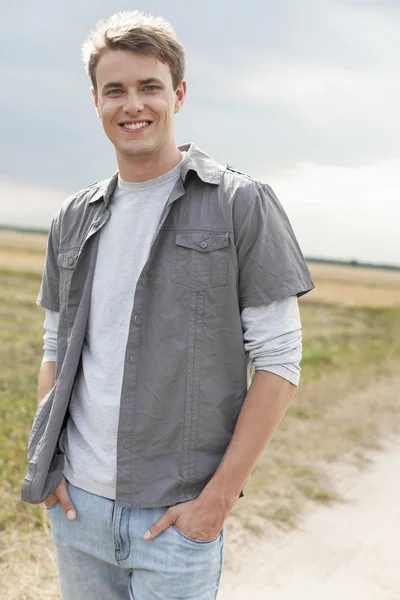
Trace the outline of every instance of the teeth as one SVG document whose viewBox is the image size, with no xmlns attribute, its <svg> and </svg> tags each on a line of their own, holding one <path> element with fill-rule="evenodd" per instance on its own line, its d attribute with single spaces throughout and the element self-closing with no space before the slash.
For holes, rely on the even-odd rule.
<svg viewBox="0 0 400 600">
<path fill-rule="evenodd" d="M 140 129 L 150 124 L 148 123 L 150 122 L 142 122 L 138 123 L 134 123 L 136 124 L 131 123 L 127 123 L 122 125 L 123 128 L 134 129 Z"/>
</svg>

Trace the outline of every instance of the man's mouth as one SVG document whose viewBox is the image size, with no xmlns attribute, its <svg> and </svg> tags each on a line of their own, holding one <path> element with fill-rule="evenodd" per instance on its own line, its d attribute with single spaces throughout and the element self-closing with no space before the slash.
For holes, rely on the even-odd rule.
<svg viewBox="0 0 400 600">
<path fill-rule="evenodd" d="M 123 123 L 119 125 L 124 129 L 132 131 L 133 130 L 140 130 L 145 128 L 149 126 L 151 123 L 150 121 L 141 121 L 143 122 L 131 123 Z"/>
</svg>

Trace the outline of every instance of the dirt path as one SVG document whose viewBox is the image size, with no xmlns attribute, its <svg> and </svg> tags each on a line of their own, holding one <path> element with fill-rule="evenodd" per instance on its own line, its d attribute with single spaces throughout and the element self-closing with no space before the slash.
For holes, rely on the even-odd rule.
<svg viewBox="0 0 400 600">
<path fill-rule="evenodd" d="M 249 554 L 244 556 L 241 568 L 234 572 L 224 571 L 218 600 L 396 600 L 400 597 L 400 441 L 390 443 L 385 452 L 374 453 L 371 457 L 374 461 L 364 472 L 352 471 L 341 484 L 340 489 L 347 502 L 315 509 L 307 516 L 300 529 L 278 537 L 274 540 L 263 541 Z"/>
</svg>

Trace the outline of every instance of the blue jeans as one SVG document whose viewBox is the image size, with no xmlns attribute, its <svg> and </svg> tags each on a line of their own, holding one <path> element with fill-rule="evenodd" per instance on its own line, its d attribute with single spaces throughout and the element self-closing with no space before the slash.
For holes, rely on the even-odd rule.
<svg viewBox="0 0 400 600">
<path fill-rule="evenodd" d="M 50 519 L 52 535 L 57 557 L 60 588 L 63 600 L 215 600 L 217 593 L 222 569 L 224 546 L 224 529 L 214 541 L 200 542 L 187 537 L 172 525 L 152 541 L 144 541 L 143 536 L 147 529 L 163 515 L 167 508 L 124 508 L 118 502 L 91 494 L 68 483 L 69 494 L 77 512 L 77 518 L 73 521 L 67 520 L 59 502 L 47 510 Z"/>
</svg>

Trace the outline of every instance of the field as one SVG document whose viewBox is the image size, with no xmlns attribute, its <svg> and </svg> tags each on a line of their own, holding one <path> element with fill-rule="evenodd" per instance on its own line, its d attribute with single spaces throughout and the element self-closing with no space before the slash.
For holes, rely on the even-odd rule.
<svg viewBox="0 0 400 600">
<path fill-rule="evenodd" d="M 260 460 L 246 488 L 246 496 L 235 507 L 228 524 L 229 539 L 226 566 L 234 565 L 236 549 L 251 544 L 255 537 L 273 527 L 287 528 L 296 526 L 305 506 L 311 502 L 329 503 L 339 500 L 334 477 L 336 465 L 349 461 L 363 467 L 368 449 L 379 447 L 382 437 L 400 429 L 400 405 L 393 389 L 400 356 L 400 272 L 329 265 L 311 264 L 310 268 L 318 288 L 300 301 L 304 341 L 301 385 L 276 435 Z M 42 235 L 0 231 L 0 277 L 1 281 L 0 318 L 1 329 L 0 348 L 1 371 L 0 376 L 0 535 L 0 574 L 5 599 L 56 598 L 54 562 L 45 512 L 42 506 L 34 507 L 19 502 L 19 487 L 26 468 L 26 444 L 36 405 L 37 374 L 41 360 L 44 313 L 35 304 L 43 263 L 46 238 Z M 36 586 L 41 579 L 40 594 Z"/>
<path fill-rule="evenodd" d="M 400 306 L 400 271 L 380 270 L 378 269 L 336 265 L 309 263 L 314 278 L 319 284 L 308 301 L 315 303 L 332 303 L 347 306 L 359 306 L 383 307 Z"/>
</svg>

